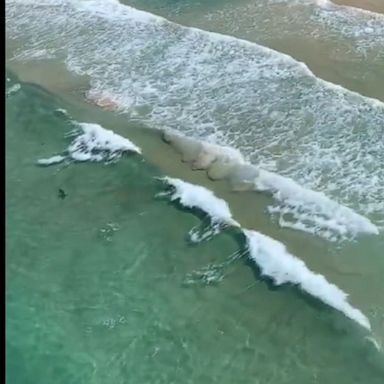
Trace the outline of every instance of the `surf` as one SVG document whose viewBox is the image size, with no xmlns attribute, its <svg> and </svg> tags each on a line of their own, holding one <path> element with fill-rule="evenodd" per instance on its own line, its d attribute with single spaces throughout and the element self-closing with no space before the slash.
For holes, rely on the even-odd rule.
<svg viewBox="0 0 384 384">
<path fill-rule="evenodd" d="M 310 190 L 301 186 L 291 179 L 263 169 L 246 161 L 238 151 L 189 138 L 174 132 L 165 131 L 162 138 L 179 153 L 183 162 L 188 162 L 192 170 L 204 170 L 209 178 L 213 180 L 226 180 L 232 190 L 237 192 L 248 191 L 255 191 L 268 194 L 273 197 L 274 203 L 267 207 L 268 212 L 273 216 L 278 216 L 278 222 L 280 226 L 315 234 L 332 241 L 354 237 L 360 233 L 378 234 L 379 230 L 370 220 L 358 214 L 351 209 L 340 204 L 330 199 L 323 193 Z"/>
<path fill-rule="evenodd" d="M 174 188 L 168 195 L 171 201 L 177 201 L 183 206 L 189 209 L 199 209 L 210 217 L 213 222 L 224 223 L 240 229 L 245 236 L 250 258 L 259 266 L 262 275 L 271 279 L 275 285 L 290 283 L 297 285 L 304 291 L 339 311 L 349 318 L 368 330 L 372 329 L 367 317 L 359 310 L 350 305 L 347 300 L 348 295 L 335 285 L 327 281 L 325 277 L 308 269 L 304 262 L 288 252 L 285 246 L 278 241 L 256 231 L 242 228 L 233 218 L 228 205 L 224 200 L 219 198 L 207 188 L 189 183 L 179 179 L 164 177 L 162 181 Z"/>
<path fill-rule="evenodd" d="M 110 130 L 106 129 L 98 124 L 92 123 L 78 122 L 70 119 L 70 123 L 73 127 L 72 131 L 66 137 L 73 137 L 72 142 L 62 154 L 54 155 L 48 158 L 42 158 L 37 161 L 37 164 L 43 166 L 58 164 L 64 161 L 87 162 L 85 161 L 102 162 L 100 161 L 108 162 L 117 161 L 123 154 L 130 153 L 142 154 L 141 149 L 128 139 L 121 136 Z"/>
<path fill-rule="evenodd" d="M 368 215 L 381 224 L 383 220 L 384 206 L 381 197 L 384 193 L 384 184 L 382 127 L 384 122 L 384 104 L 376 100 L 367 98 L 316 78 L 305 65 L 288 56 L 250 42 L 218 34 L 181 26 L 154 15 L 111 1 L 60 2 L 52 1 L 31 4 L 27 2 L 12 1 L 7 4 L 7 30 L 12 38 L 22 38 L 30 51 L 45 49 L 64 61 L 72 72 L 90 77 L 90 89 L 87 94 L 89 98 L 111 97 L 120 112 L 153 128 L 171 129 L 217 148 L 232 148 L 226 151 L 225 160 L 230 166 L 233 157 L 255 165 L 270 176 L 274 174 L 292 180 L 307 191 L 313 191 L 312 197 L 324 196 L 342 206 L 350 207 L 342 212 L 358 211 L 352 218 Z M 300 215 L 299 220 L 290 225 L 298 229 L 306 229 L 312 218 L 294 207 L 288 215 Z M 376 225 L 359 218 L 361 225 L 354 226 L 352 232 L 359 228 L 370 228 L 369 233 L 377 233 Z M 343 231 L 335 217 L 322 217 L 323 223 Z M 79 32 L 85 24 L 94 31 L 91 35 Z M 273 187 L 271 193 L 276 197 L 280 189 Z M 40 16 L 45 15 L 46 23 L 38 23 Z M 285 216 L 278 221 L 287 226 Z M 197 169 L 206 165 L 200 162 L 195 165 Z M 310 193 L 301 193 L 305 201 Z M 14 57 L 25 51 L 22 47 Z M 252 168 L 248 167 L 246 172 L 253 173 Z M 304 200 L 300 206 L 309 206 Z M 210 162 L 208 154 L 204 161 Z"/>
</svg>

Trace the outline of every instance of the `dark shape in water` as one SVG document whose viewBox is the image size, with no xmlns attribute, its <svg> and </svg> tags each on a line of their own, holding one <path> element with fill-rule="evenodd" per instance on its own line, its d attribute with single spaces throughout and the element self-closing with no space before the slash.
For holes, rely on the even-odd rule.
<svg viewBox="0 0 384 384">
<path fill-rule="evenodd" d="M 61 199 L 65 199 L 67 197 L 67 193 L 61 188 L 59 188 L 58 191 L 58 197 Z"/>
</svg>

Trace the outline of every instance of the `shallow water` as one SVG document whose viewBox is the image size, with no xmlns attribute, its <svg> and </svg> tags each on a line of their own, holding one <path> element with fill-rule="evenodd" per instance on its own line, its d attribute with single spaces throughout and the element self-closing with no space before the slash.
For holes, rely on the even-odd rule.
<svg viewBox="0 0 384 384">
<path fill-rule="evenodd" d="M 64 105 L 36 87 L 22 83 L 21 89 L 7 98 L 7 110 L 7 381 L 13 383 L 38 382 L 130 382 L 135 383 L 208 382 L 255 382 L 255 376 L 262 382 L 268 378 L 271 383 L 312 382 L 379 383 L 383 380 L 382 357 L 358 329 L 340 314 L 303 295 L 294 287 L 273 288 L 246 259 L 246 254 L 225 266 L 225 261 L 232 253 L 244 251 L 244 245 L 230 230 L 196 246 L 188 243 L 185 236 L 192 227 L 200 225 L 200 217 L 154 196 L 163 189 L 153 177 L 162 173 L 138 156 L 125 157 L 115 164 L 72 164 L 68 166 L 38 167 L 34 162 L 43 155 L 54 153 L 65 145 L 64 135 L 72 126 L 54 109 Z M 382 326 L 382 312 L 369 312 L 375 328 Z M 368 301 L 365 288 L 353 291 L 355 301 Z M 350 269 L 358 259 L 350 256 Z M 65 199 L 59 192 L 60 187 L 65 193 Z"/>
<path fill-rule="evenodd" d="M 290 177 L 306 187 L 321 191 L 363 214 L 370 214 L 379 223 L 384 221 L 382 196 L 384 191 L 382 126 L 384 122 L 384 104 L 348 91 L 315 77 L 304 65 L 287 56 L 241 40 L 180 26 L 116 3 L 61 3 L 57 7 L 48 5 L 31 7 L 12 1 L 9 6 L 9 33 L 14 43 L 19 43 L 9 62 L 28 61 L 36 62 L 51 57 L 51 62 L 63 61 L 72 72 L 90 77 L 89 97 L 95 99 L 109 98 L 128 116 L 155 128 L 172 128 L 203 140 L 236 147 L 252 162 Z M 39 11 L 51 22 L 43 24 L 36 22 Z"/>
<path fill-rule="evenodd" d="M 378 4 L 365 1 L 344 1 L 334 2 L 340 5 L 361 5 L 361 8 L 321 6 L 321 1 L 311 0 L 265 0 L 256 2 L 244 0 L 234 2 L 224 1 L 211 1 L 202 3 L 197 1 L 182 1 L 178 2 L 135 0 L 124 0 L 123 3 L 158 14 L 185 25 L 201 28 L 205 30 L 227 34 L 258 43 L 287 54 L 307 64 L 313 73 L 323 79 L 368 96 L 384 100 L 383 65 L 383 38 L 384 16 L 379 13 L 367 13 L 365 8 L 384 13 L 384 3 L 378 0 Z"/>
<path fill-rule="evenodd" d="M 145 100 L 147 105 L 122 115 L 105 111 L 83 101 L 90 86 L 120 96 L 119 103 L 131 90 L 139 102 L 148 96 L 140 86 L 153 66 L 149 52 L 128 65 L 126 55 L 120 60 L 130 71 L 116 72 L 105 57 L 117 58 L 119 52 L 86 51 L 81 59 L 74 51 L 83 40 L 89 44 L 87 28 L 73 41 L 78 26 L 66 22 L 64 13 L 56 26 L 60 36 L 43 34 L 52 20 L 41 29 L 35 24 L 19 24 L 20 20 L 37 10 L 32 7 L 20 19 L 13 13 L 6 26 L 19 35 L 8 44 L 9 59 L 17 53 L 22 55 L 7 62 L 23 79 L 43 85 L 50 93 L 37 86 L 24 83 L 8 72 L 6 110 L 7 282 L 7 379 L 9 383 L 43 382 L 180 383 L 380 383 L 384 381 L 383 354 L 376 349 L 373 340 L 382 346 L 384 338 L 383 263 L 384 236 L 361 235 L 351 241 L 331 243 L 308 234 L 281 227 L 265 210 L 272 198 L 253 192 L 233 193 L 224 183 L 209 181 L 204 172 L 192 172 L 169 145 L 161 141 L 159 132 L 143 128 L 165 128 L 176 117 L 178 130 L 207 139 L 211 131 L 202 129 L 193 99 L 204 102 L 211 97 L 198 74 L 208 62 L 190 65 L 192 78 L 201 93 L 189 94 L 184 115 L 174 114 L 180 99 L 169 97 L 169 85 L 177 88 L 177 81 L 169 77 Z M 192 245 L 188 236 L 191 230 L 202 232 L 210 221 L 200 210 L 190 210 L 157 194 L 164 191 L 164 185 L 153 177 L 165 175 L 184 179 L 205 186 L 229 203 L 233 216 L 245 228 L 257 230 L 280 241 L 312 270 L 321 274 L 350 294 L 349 302 L 368 316 L 372 326 L 372 335 L 341 314 L 291 285 L 275 287 L 248 258 L 244 238 L 237 230 L 228 228 L 207 241 Z M 336 103 L 342 103 L 346 115 L 336 123 L 325 97 L 315 98 L 311 107 L 319 109 L 316 129 L 324 129 L 331 123 L 348 133 L 347 148 L 344 135 L 340 135 L 341 157 L 346 148 L 361 156 L 341 173 L 328 176 L 340 184 L 332 187 L 326 177 L 314 184 L 380 224 L 383 217 L 380 196 L 380 153 L 381 105 L 342 90 L 320 89 Z M 72 140 L 64 135 L 72 130 L 74 120 L 99 124 L 129 138 L 143 149 L 143 156 L 128 154 L 115 163 L 72 163 L 39 168 L 35 161 L 63 152 Z M 225 120 L 234 116 L 219 105 L 216 121 L 220 132 L 240 135 L 242 124 L 249 133 L 247 145 L 239 145 L 245 153 L 252 153 L 255 138 L 268 142 L 276 132 L 254 131 L 251 122 L 257 115 L 247 103 L 238 116 L 246 118 L 238 124 L 226 125 Z M 279 169 L 291 171 L 286 162 L 296 153 L 287 143 L 289 130 L 280 130 L 283 148 L 275 147 L 272 152 L 259 152 L 268 161 L 271 153 L 286 155 Z M 303 146 L 320 144 L 317 156 L 307 152 L 312 163 L 323 155 L 322 146 L 335 136 L 313 136 L 304 124 Z M 274 103 L 291 125 L 298 117 L 292 104 Z M 75 59 L 75 63 L 90 66 L 78 68 L 83 77 L 71 75 L 62 63 L 65 57 Z M 47 60 L 45 48 L 57 48 L 62 41 L 68 43 L 70 56 L 60 49 L 55 57 Z M 296 73 L 301 70 L 294 62 L 284 60 L 274 69 Z M 358 119 L 358 136 L 349 132 L 343 119 Z M 372 183 L 370 195 L 358 187 L 370 180 L 375 172 L 379 183 Z M 103 21 L 103 28 L 87 19 L 95 28 L 94 46 L 102 42 L 96 32 L 112 25 Z M 311 98 L 310 91 L 319 90 L 317 81 L 300 100 L 305 103 Z M 305 87 L 314 80 L 302 74 L 291 83 L 301 80 Z M 175 3 L 163 2 L 160 7 L 170 15 Z M 170 35 L 184 36 L 179 27 L 170 24 Z M 225 3 L 212 2 L 205 10 L 214 12 Z M 338 186 L 347 186 L 362 193 L 350 197 L 351 190 L 337 190 Z M 293 174 L 312 185 L 307 173 Z M 57 112 L 56 108 L 66 108 L 71 118 Z M 272 100 L 267 97 L 260 105 L 261 111 Z M 367 213 L 367 202 L 377 209 Z M 161 111 L 148 117 L 150 109 Z M 66 24 L 67 35 L 60 34 Z M 102 72 L 109 64 L 111 72 Z M 247 60 L 237 63 L 247 67 Z M 294 144 L 299 136 L 291 135 Z M 29 43 L 34 50 L 26 52 Z M 141 73 L 143 64 L 150 65 Z"/>
</svg>

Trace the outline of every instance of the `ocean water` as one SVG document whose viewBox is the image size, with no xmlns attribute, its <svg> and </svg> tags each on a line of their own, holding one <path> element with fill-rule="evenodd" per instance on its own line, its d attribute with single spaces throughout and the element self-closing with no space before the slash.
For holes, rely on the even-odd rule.
<svg viewBox="0 0 384 384">
<path fill-rule="evenodd" d="M 384 201 L 384 105 L 382 101 L 382 15 L 311 1 L 263 1 L 256 4 L 221 2 L 127 1 L 128 7 L 115 1 L 7 1 L 6 156 L 6 183 L 7 383 L 45 382 L 178 383 L 383 383 L 384 302 L 382 298 Z M 307 52 L 305 43 L 298 50 L 293 42 L 298 35 L 306 36 L 306 44 L 322 45 L 321 51 Z M 261 23 L 247 24 L 255 14 Z M 330 65 L 333 55 L 344 58 Z M 314 65 L 316 54 L 322 71 Z M 374 77 L 360 79 L 362 72 Z"/>
<path fill-rule="evenodd" d="M 234 2 L 226 1 L 210 1 L 206 2 L 192 1 L 181 1 L 175 2 L 136 0 L 124 0 L 123 3 L 158 14 L 181 24 L 226 34 L 258 43 L 287 54 L 307 64 L 316 75 L 324 79 L 367 96 L 384 100 L 383 67 L 383 52 L 384 4 L 381 0 L 370 2 L 366 0 L 360 1 L 339 1 L 338 4 L 325 0 L 270 0 L 252 1 L 242 0 Z M 361 8 L 345 7 L 350 3 Z"/>
</svg>

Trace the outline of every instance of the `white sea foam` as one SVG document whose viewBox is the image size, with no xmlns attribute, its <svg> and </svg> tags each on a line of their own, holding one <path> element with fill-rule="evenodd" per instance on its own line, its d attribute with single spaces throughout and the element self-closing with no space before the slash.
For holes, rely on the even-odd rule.
<svg viewBox="0 0 384 384">
<path fill-rule="evenodd" d="M 91 123 L 84 123 L 73 121 L 72 122 L 77 128 L 71 132 L 69 136 L 75 137 L 63 155 L 58 155 L 38 160 L 38 164 L 43 165 L 50 165 L 59 163 L 67 159 L 71 159 L 78 162 L 91 161 L 99 162 L 104 161 L 110 162 L 119 159 L 123 153 L 130 152 L 141 154 L 141 149 L 134 144 L 129 140 L 117 134 L 110 130 L 108 130 L 97 124 Z"/>
<path fill-rule="evenodd" d="M 260 170 L 258 175 L 255 179 L 255 186 L 256 190 L 270 192 L 279 203 L 278 206 L 270 207 L 269 212 L 280 214 L 280 225 L 309 232 L 316 233 L 328 238 L 332 238 L 336 235 L 342 237 L 364 233 L 379 234 L 378 228 L 368 219 L 358 214 L 349 208 L 339 204 L 327 197 L 324 193 L 314 191 L 304 188 L 292 180 L 274 173 L 263 170 Z"/>
<path fill-rule="evenodd" d="M 61 163 L 68 157 L 60 155 L 56 155 L 49 158 L 43 158 L 38 160 L 37 163 L 40 165 L 48 166 L 51 165 Z"/>
<path fill-rule="evenodd" d="M 237 36 L 242 35 L 249 37 L 253 36 L 268 38 L 277 33 L 292 37 L 305 33 L 312 38 L 333 42 L 328 48 L 336 53 L 345 44 L 351 46 L 351 50 L 343 54 L 367 64 L 366 58 L 360 54 L 369 52 L 384 46 L 381 37 L 384 31 L 384 15 L 359 8 L 336 4 L 327 0 L 261 0 L 257 2 L 251 1 L 239 4 L 227 4 L 217 10 L 204 14 L 204 21 L 209 20 L 214 30 L 221 30 L 221 25 L 225 25 L 225 33 L 233 33 Z M 382 57 L 382 53 L 378 52 L 375 56 Z M 198 25 L 203 25 L 202 21 L 197 20 Z M 178 15 L 171 15 L 177 21 Z M 331 57 L 333 52 L 329 52 Z"/>
<path fill-rule="evenodd" d="M 378 352 L 381 352 L 382 351 L 382 347 L 381 343 L 372 336 L 366 336 L 365 339 L 369 341 L 374 346 Z"/>
<path fill-rule="evenodd" d="M 247 163 L 237 151 L 233 153 L 227 149 L 189 138 L 173 132 L 166 132 L 163 138 L 179 152 L 183 160 L 191 164 L 192 169 L 206 169 L 209 177 L 213 179 L 227 179 L 230 183 L 233 190 L 240 191 L 248 191 L 253 190 L 270 193 L 278 204 L 267 208 L 272 215 L 279 217 L 278 224 L 282 226 L 319 235 L 330 240 L 337 240 L 352 237 L 360 233 L 367 233 L 378 234 L 378 228 L 368 219 L 358 214 L 351 209 L 340 204 L 330 199 L 323 193 L 310 190 L 301 186 L 289 178 L 264 170 L 257 166 Z"/>
<path fill-rule="evenodd" d="M 164 177 L 162 180 L 173 187 L 174 189 L 170 196 L 171 201 L 178 200 L 180 204 L 188 208 L 196 208 L 206 213 L 214 223 L 229 224 L 227 225 L 240 226 L 232 217 L 228 204 L 222 199 L 215 196 L 213 192 L 208 189 L 201 186 L 192 184 L 176 178 Z"/>
<path fill-rule="evenodd" d="M 360 311 L 349 304 L 347 300 L 347 294 L 335 285 L 328 282 L 324 276 L 315 273 L 309 270 L 303 261 L 292 255 L 288 252 L 283 244 L 269 237 L 255 231 L 242 229 L 247 239 L 250 257 L 257 263 L 261 270 L 262 274 L 271 278 L 276 285 L 280 285 L 286 283 L 292 283 L 299 286 L 306 292 L 322 301 L 328 305 L 340 311 L 348 317 L 369 330 L 371 329 L 368 318 Z M 204 212 L 209 215 L 214 223 L 223 223 L 240 227 L 240 224 L 233 220 L 229 205 L 223 200 L 215 196 L 213 192 L 201 186 L 188 183 L 183 180 L 167 177 L 161 179 L 174 188 L 170 195 L 171 200 L 177 200 L 184 206 L 188 208 L 196 208 Z"/>
<path fill-rule="evenodd" d="M 267 276 L 272 279 L 277 286 L 286 283 L 292 283 L 299 286 L 302 290 L 319 299 L 328 305 L 338 310 L 351 319 L 355 321 L 363 327 L 369 330 L 371 329 L 370 323 L 367 317 L 359 310 L 350 305 L 347 300 L 347 294 L 335 285 L 328 282 L 324 276 L 315 273 L 309 270 L 303 261 L 294 256 L 288 252 L 283 244 L 269 237 L 255 231 L 243 230 L 248 242 L 249 252 L 251 258 L 260 268 L 262 275 Z"/>
<path fill-rule="evenodd" d="M 57 112 L 59 114 L 63 115 L 61 116 L 69 117 L 68 111 L 66 109 L 62 108 L 58 108 L 54 111 Z"/>
<path fill-rule="evenodd" d="M 8 97 L 16 93 L 21 89 L 21 85 L 18 83 L 17 83 L 13 85 L 8 89 L 6 91 L 6 96 Z"/>
<path fill-rule="evenodd" d="M 322 6 L 329 6 L 331 3 L 331 1 L 329 0 L 315 0 L 317 5 Z"/>
<path fill-rule="evenodd" d="M 231 163 L 244 164 L 245 160 L 240 152 L 234 148 L 217 145 L 206 141 L 202 141 L 187 137 L 185 135 L 172 131 L 165 131 L 163 134 L 163 139 L 174 147 L 182 156 L 182 160 L 191 164 L 192 169 L 199 170 L 209 169 L 214 163 L 227 164 Z"/>
<path fill-rule="evenodd" d="M 113 160 L 120 157 L 125 152 L 135 152 L 141 154 L 141 149 L 126 138 L 124 138 L 110 130 L 108 130 L 97 124 L 85 123 L 78 123 L 82 133 L 75 138 L 68 148 L 68 153 L 71 158 L 78 161 L 90 161 Z"/>
<path fill-rule="evenodd" d="M 20 38 L 25 44 L 15 55 L 27 49 L 54 49 L 72 71 L 89 76 L 94 94 L 106 94 L 119 103 L 120 109 L 153 127 L 170 128 L 201 140 L 224 146 L 237 148 L 253 164 L 275 164 L 275 172 L 291 178 L 304 187 L 326 193 L 329 197 L 353 208 L 362 214 L 368 213 L 379 220 L 384 216 L 384 167 L 384 143 L 382 139 L 384 122 L 384 104 L 320 80 L 312 75 L 306 66 L 285 55 L 249 42 L 192 28 L 185 28 L 157 17 L 114 2 L 90 1 L 57 1 L 27 3 L 11 0 L 7 4 L 7 33 L 12 38 Z"/>
<path fill-rule="evenodd" d="M 55 57 L 55 50 L 40 49 L 36 48 L 31 48 L 33 49 L 28 49 L 21 52 L 17 55 L 13 57 L 13 60 L 27 61 L 30 60 L 37 60 L 50 59 Z"/>
</svg>

